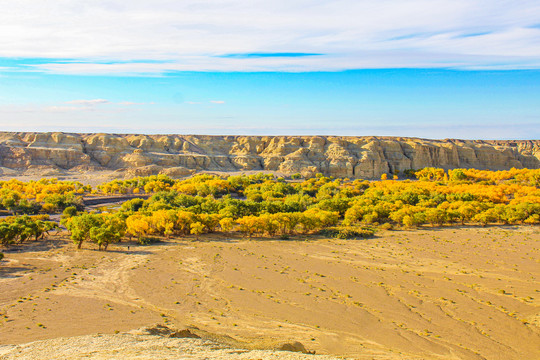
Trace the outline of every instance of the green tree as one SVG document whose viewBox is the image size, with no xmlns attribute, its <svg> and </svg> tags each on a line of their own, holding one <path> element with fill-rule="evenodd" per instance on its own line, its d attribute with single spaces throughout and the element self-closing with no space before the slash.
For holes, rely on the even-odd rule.
<svg viewBox="0 0 540 360">
<path fill-rule="evenodd" d="M 83 213 L 83 214 L 75 216 L 69 219 L 66 223 L 66 227 L 71 233 L 71 238 L 77 246 L 77 249 L 81 249 L 82 245 L 84 241 L 90 239 L 90 232 L 92 228 L 99 227 L 103 224 L 103 220 L 100 215 L 88 213 Z"/>
<path fill-rule="evenodd" d="M 6 247 L 14 243 L 19 231 L 19 229 L 17 225 L 5 222 L 0 222 L 0 242 L 2 246 Z"/>
<path fill-rule="evenodd" d="M 89 238 L 93 241 L 98 244 L 98 248 L 101 252 L 102 249 L 106 251 L 110 243 L 115 243 L 120 241 L 124 235 L 126 230 L 126 226 L 125 223 L 121 217 L 112 215 L 108 215 L 103 218 L 103 223 L 98 226 L 91 228 L 89 234 Z"/>
</svg>

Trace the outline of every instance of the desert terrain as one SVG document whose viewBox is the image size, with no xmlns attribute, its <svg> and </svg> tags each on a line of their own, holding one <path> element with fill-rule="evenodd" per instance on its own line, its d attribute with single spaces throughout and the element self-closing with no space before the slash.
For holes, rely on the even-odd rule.
<svg viewBox="0 0 540 360">
<path fill-rule="evenodd" d="M 86 244 L 84 249 L 78 251 L 63 232 L 41 243 L 30 243 L 8 250 L 0 268 L 0 344 L 4 345 L 101 333 L 74 341 L 85 349 L 88 343 L 100 344 L 101 339 L 115 348 L 114 341 L 142 344 L 124 333 L 151 324 L 160 323 L 177 328 L 189 328 L 204 339 L 218 342 L 238 349 L 272 349 L 285 342 L 299 341 L 308 349 L 317 353 L 359 359 L 540 359 L 540 292 L 538 254 L 540 231 L 535 226 L 421 228 L 409 231 L 380 231 L 376 238 L 367 240 L 343 240 L 297 235 L 288 240 L 253 238 L 210 234 L 198 240 L 192 237 L 170 239 L 146 246 L 125 242 L 111 245 L 108 252 L 97 251 L 93 244 Z M 57 339 L 43 345 L 33 345 L 34 356 L 47 348 L 65 348 L 70 341 Z M 0 352 L 7 359 L 15 358 L 12 346 L 3 346 Z M 259 358 L 254 354 L 245 353 L 242 358 Z M 101 344 L 92 349 L 98 354 Z"/>
</svg>

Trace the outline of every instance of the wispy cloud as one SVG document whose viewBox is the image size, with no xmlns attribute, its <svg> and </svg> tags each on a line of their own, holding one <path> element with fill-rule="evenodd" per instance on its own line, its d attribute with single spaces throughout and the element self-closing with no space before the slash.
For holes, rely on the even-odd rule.
<svg viewBox="0 0 540 360">
<path fill-rule="evenodd" d="M 143 102 L 123 101 L 119 101 L 121 102 L 115 103 L 122 106 L 128 106 L 145 105 L 152 105 L 155 103 L 151 102 L 147 103 Z"/>
<path fill-rule="evenodd" d="M 221 100 L 211 100 L 210 103 L 217 104 L 225 104 L 225 101 Z"/>
<path fill-rule="evenodd" d="M 101 104 L 105 104 L 110 103 L 110 101 L 105 99 L 98 99 L 84 100 L 80 99 L 82 100 L 76 100 L 66 101 L 65 103 L 67 104 L 71 104 L 87 106 L 92 106 Z"/>
<path fill-rule="evenodd" d="M 66 105 L 56 105 L 46 106 L 42 108 L 43 111 L 50 112 L 82 112 L 103 110 L 115 112 L 116 111 L 121 111 L 122 108 L 130 107 L 140 105 L 151 105 L 155 103 L 145 103 L 129 101 L 125 101 L 113 102 L 109 100 L 105 99 L 78 99 L 76 100 L 65 101 L 63 104 L 68 104 Z M 108 105 L 104 107 L 100 105 Z"/>
<path fill-rule="evenodd" d="M 44 108 L 44 111 L 51 112 L 63 112 L 82 111 L 86 111 L 89 109 L 84 107 L 68 106 L 48 106 Z"/>
<path fill-rule="evenodd" d="M 536 0 L 411 0 L 407 1 L 397 0 L 319 0 L 253 0 L 248 2 L 240 0 L 184 0 L 126 1 L 115 0 L 92 2 L 37 2 L 33 0 L 17 0 L 17 7 L 0 0 L 0 4 L 5 3 L 0 14 L 0 58 L 1 71 L 42 71 L 67 74 L 161 74 L 173 71 L 306 71 L 404 67 L 485 68 L 540 68 L 540 3 Z"/>
<path fill-rule="evenodd" d="M 315 56 L 319 56 L 324 54 L 316 53 L 309 53 L 287 52 L 278 52 L 274 53 L 250 53 L 230 54 L 220 55 L 215 57 L 232 58 L 259 58 L 272 57 L 291 58 L 298 57 Z"/>
</svg>

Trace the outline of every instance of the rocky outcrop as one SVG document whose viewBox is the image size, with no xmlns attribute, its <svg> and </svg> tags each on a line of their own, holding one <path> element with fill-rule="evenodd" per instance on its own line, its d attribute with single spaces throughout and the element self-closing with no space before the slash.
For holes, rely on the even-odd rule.
<svg viewBox="0 0 540 360">
<path fill-rule="evenodd" d="M 472 168 L 496 170 L 515 168 L 540 168 L 540 140 L 487 141 L 446 139 L 439 140 L 393 137 L 295 136 L 230 136 L 174 135 L 82 134 L 52 133 L 16 133 L 0 132 L 0 169 L 3 173 L 24 172 L 30 169 L 47 171 L 53 169 L 69 172 L 80 172 L 96 170 L 122 170 L 131 175 L 165 173 L 174 176 L 186 176 L 195 171 L 269 171 L 287 175 L 297 173 L 308 176 L 318 173 L 339 177 L 377 179 L 384 173 L 391 174 L 424 167 L 459 168 Z"/>
</svg>

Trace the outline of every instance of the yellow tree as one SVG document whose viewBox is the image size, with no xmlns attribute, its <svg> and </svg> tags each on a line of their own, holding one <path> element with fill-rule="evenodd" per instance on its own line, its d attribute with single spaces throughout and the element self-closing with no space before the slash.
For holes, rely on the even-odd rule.
<svg viewBox="0 0 540 360">
<path fill-rule="evenodd" d="M 163 210 L 158 210 L 152 213 L 151 220 L 152 227 L 159 233 L 164 235 L 168 238 L 172 234 L 177 220 L 176 216 L 176 212 L 173 210 L 167 210 L 161 209 Z"/>
<path fill-rule="evenodd" d="M 259 216 L 259 219 L 262 227 L 266 233 L 271 236 L 274 236 L 279 229 L 280 228 L 280 224 L 277 219 L 279 218 L 273 214 L 263 214 Z"/>
<path fill-rule="evenodd" d="M 137 237 L 140 242 L 141 237 L 145 236 L 151 233 L 151 218 L 140 214 L 130 215 L 126 220 L 126 232 L 129 234 Z"/>
<path fill-rule="evenodd" d="M 223 232 L 231 232 L 234 227 L 235 223 L 236 222 L 232 219 L 234 218 L 226 217 L 219 221 L 220 226 Z"/>
<path fill-rule="evenodd" d="M 190 233 L 196 236 L 196 238 L 198 241 L 200 233 L 201 234 L 205 232 L 204 231 L 205 225 L 200 222 L 195 222 L 190 224 Z"/>
<path fill-rule="evenodd" d="M 200 214 L 199 216 L 198 214 L 198 219 L 205 227 L 208 232 L 214 232 L 217 227 L 220 223 L 220 221 L 222 217 L 220 214 Z"/>
<path fill-rule="evenodd" d="M 196 221 L 196 215 L 191 212 L 183 210 L 180 210 L 176 212 L 176 223 L 175 227 L 181 232 L 185 235 L 189 234 L 191 229 L 190 227 L 192 223 Z"/>
<path fill-rule="evenodd" d="M 239 230 L 249 237 L 249 238 L 253 237 L 251 236 L 258 231 L 258 220 L 259 220 L 257 216 L 249 215 L 250 216 L 245 216 L 236 220 L 239 225 Z"/>
</svg>

